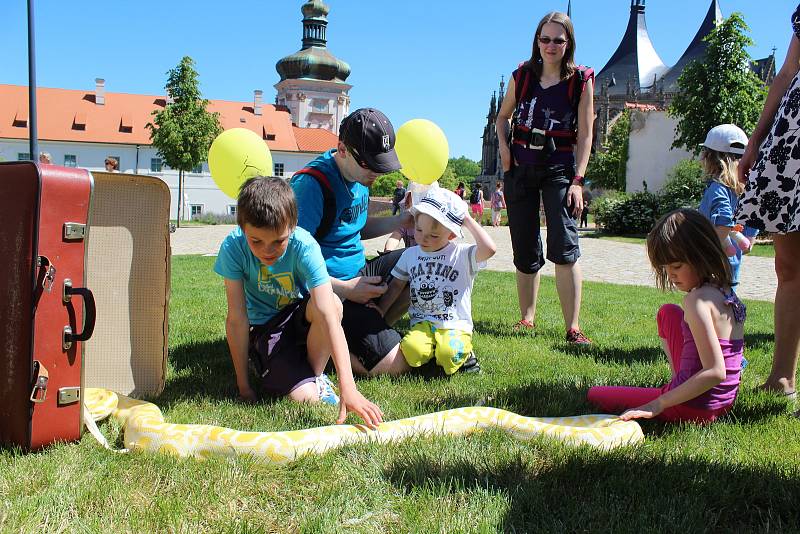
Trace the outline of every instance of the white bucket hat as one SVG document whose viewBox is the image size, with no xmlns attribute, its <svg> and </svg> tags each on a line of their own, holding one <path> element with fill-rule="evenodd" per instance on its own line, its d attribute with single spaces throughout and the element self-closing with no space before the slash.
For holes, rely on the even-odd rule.
<svg viewBox="0 0 800 534">
<path fill-rule="evenodd" d="M 467 212 L 467 206 L 464 200 L 451 191 L 438 187 L 431 187 L 420 200 L 419 202 L 410 208 L 410 212 L 414 217 L 419 213 L 423 213 L 429 215 L 443 226 L 455 234 L 459 237 L 463 237 L 463 233 L 461 227 Z"/>
<path fill-rule="evenodd" d="M 748 137 L 742 129 L 733 124 L 722 124 L 711 129 L 707 134 L 705 141 L 700 146 L 720 152 L 726 152 L 740 155 L 743 154 L 748 143 Z"/>
</svg>

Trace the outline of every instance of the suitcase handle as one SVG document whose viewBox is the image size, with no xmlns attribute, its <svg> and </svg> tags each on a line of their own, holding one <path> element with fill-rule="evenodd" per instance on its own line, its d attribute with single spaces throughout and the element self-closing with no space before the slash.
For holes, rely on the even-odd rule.
<svg viewBox="0 0 800 534">
<path fill-rule="evenodd" d="M 82 296 L 85 310 L 83 332 L 79 333 L 73 333 L 71 327 L 64 327 L 63 344 L 65 350 L 69 349 L 74 341 L 87 341 L 92 336 L 96 321 L 96 307 L 94 298 L 92 292 L 87 288 L 73 288 L 70 280 L 65 280 L 64 291 L 64 299 L 67 303 L 72 295 Z"/>
</svg>

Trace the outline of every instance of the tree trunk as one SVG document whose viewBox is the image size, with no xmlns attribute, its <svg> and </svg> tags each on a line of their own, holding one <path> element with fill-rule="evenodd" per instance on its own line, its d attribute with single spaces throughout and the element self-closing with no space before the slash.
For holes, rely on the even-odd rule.
<svg viewBox="0 0 800 534">
<path fill-rule="evenodd" d="M 180 226 L 182 213 L 183 211 L 183 171 L 179 169 L 178 184 L 178 188 L 177 211 L 177 218 L 176 222 L 178 229 Z"/>
</svg>

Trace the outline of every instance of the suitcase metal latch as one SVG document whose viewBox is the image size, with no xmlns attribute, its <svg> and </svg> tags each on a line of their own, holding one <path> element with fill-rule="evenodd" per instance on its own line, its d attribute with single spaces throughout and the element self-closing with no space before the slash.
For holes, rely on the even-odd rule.
<svg viewBox="0 0 800 534">
<path fill-rule="evenodd" d="M 49 293 L 52 289 L 55 279 L 56 271 L 55 267 L 46 256 L 38 256 L 38 265 L 40 268 L 44 268 L 44 275 L 42 281 L 42 288 Z"/>
<path fill-rule="evenodd" d="M 80 400 L 80 387 L 63 387 L 58 390 L 58 397 L 57 402 L 58 406 L 72 404 Z"/>
<path fill-rule="evenodd" d="M 86 230 L 86 225 L 81 223 L 71 222 L 66 222 L 63 227 L 65 240 L 81 240 L 85 238 Z"/>
<path fill-rule="evenodd" d="M 62 347 L 64 351 L 70 350 L 73 344 L 72 340 L 73 332 L 71 326 L 64 326 L 62 336 Z"/>
<path fill-rule="evenodd" d="M 30 397 L 30 401 L 37 403 L 41 403 L 46 400 L 47 388 L 49 380 L 49 374 L 44 366 L 38 361 L 34 361 L 36 369 L 36 376 Z"/>
</svg>

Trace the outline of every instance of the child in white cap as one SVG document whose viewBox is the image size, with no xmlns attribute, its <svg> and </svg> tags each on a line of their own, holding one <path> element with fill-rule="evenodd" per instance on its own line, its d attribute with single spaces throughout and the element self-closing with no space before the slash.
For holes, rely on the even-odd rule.
<svg viewBox="0 0 800 534">
<path fill-rule="evenodd" d="M 462 366 L 472 350 L 472 332 L 471 293 L 476 274 L 496 252 L 496 245 L 480 224 L 467 216 L 467 204 L 453 192 L 435 186 L 427 191 L 424 197 L 410 209 L 415 221 L 414 235 L 417 245 L 406 249 L 392 271 L 393 280 L 377 305 L 381 313 L 385 313 L 407 285 L 411 286 L 409 312 L 411 329 L 401 341 L 401 350 L 409 367 L 419 367 L 434 358 L 448 376 L 454 373 Z M 462 236 L 462 226 L 472 234 L 476 244 L 456 243 L 451 240 Z"/>
<path fill-rule="evenodd" d="M 698 209 L 702 214 L 712 222 L 725 250 L 730 249 L 728 258 L 731 265 L 734 285 L 738 284 L 742 255 L 750 251 L 749 246 L 743 245 L 744 241 L 739 241 L 735 247 L 728 237 L 734 227 L 734 215 L 737 209 L 739 197 L 744 189 L 744 184 L 738 181 L 738 163 L 748 144 L 748 138 L 744 131 L 734 124 L 723 124 L 710 129 L 702 146 L 701 159 L 709 181 Z M 744 235 L 751 238 L 758 234 L 757 230 L 745 227 Z M 745 246 L 743 251 L 739 246 Z"/>
</svg>

